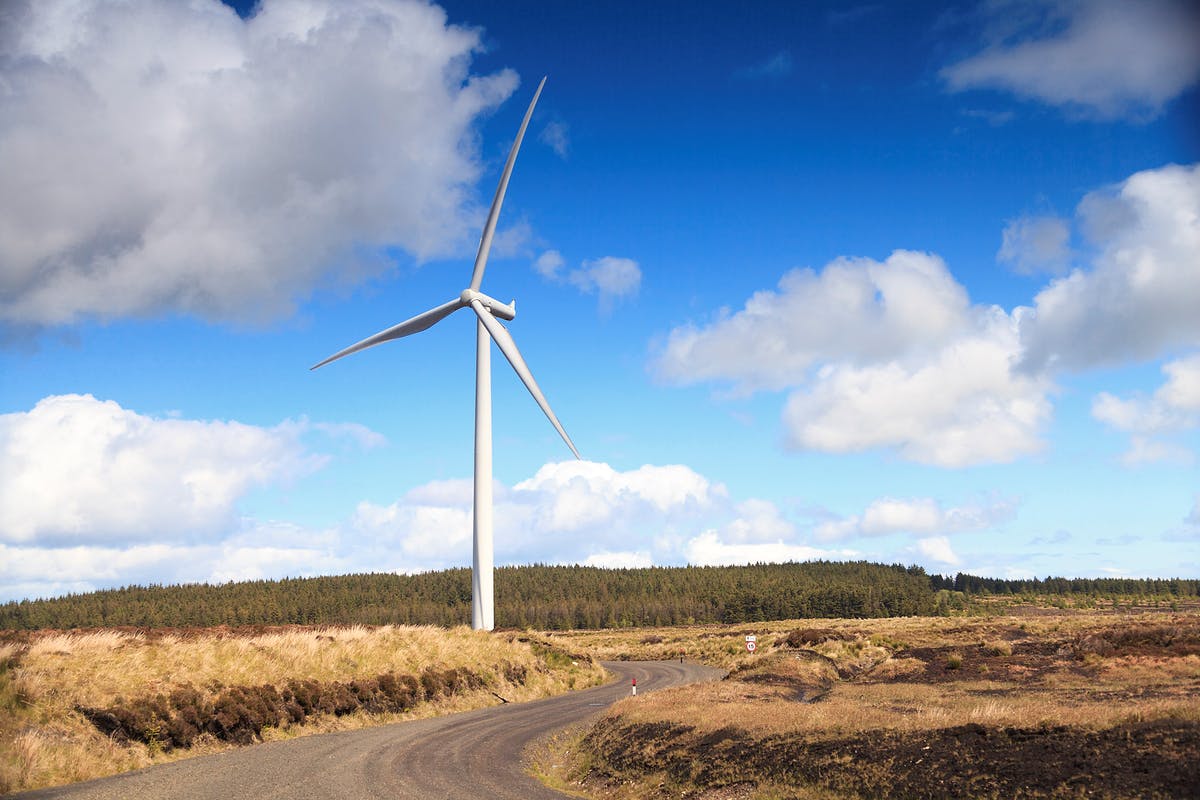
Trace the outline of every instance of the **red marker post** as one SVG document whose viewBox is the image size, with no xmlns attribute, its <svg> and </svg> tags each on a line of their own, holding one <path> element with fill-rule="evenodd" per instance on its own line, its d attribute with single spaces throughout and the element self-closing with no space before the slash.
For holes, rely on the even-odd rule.
<svg viewBox="0 0 1200 800">
<path fill-rule="evenodd" d="M 632 695 L 636 697 L 637 691 L 637 682 L 636 678 L 632 678 L 631 683 L 632 691 Z"/>
</svg>

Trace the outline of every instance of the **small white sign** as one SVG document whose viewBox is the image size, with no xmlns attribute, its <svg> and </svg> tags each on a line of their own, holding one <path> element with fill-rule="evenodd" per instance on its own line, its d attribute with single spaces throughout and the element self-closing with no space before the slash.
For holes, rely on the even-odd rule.
<svg viewBox="0 0 1200 800">
<path fill-rule="evenodd" d="M 745 640 L 748 642 L 754 642 L 758 641 L 756 635 L 750 634 L 751 635 L 746 635 Z"/>
</svg>

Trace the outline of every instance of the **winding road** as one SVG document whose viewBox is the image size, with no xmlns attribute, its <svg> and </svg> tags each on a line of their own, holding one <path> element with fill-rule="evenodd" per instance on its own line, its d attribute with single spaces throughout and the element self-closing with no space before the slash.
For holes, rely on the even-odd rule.
<svg viewBox="0 0 1200 800">
<path fill-rule="evenodd" d="M 639 693 L 694 682 L 718 679 L 723 672 L 696 664 L 672 662 L 613 662 L 603 665 L 618 679 L 603 686 L 528 703 L 505 705 L 443 717 L 264 744 L 158 766 L 103 779 L 15 795 L 23 800 L 38 798 L 70 798 L 74 800 L 124 800 L 160 798 L 175 800 L 264 800 L 284 797 L 294 800 L 387 798 L 391 800 L 480 800 L 486 798 L 521 800 L 552 800 L 567 796 L 547 788 L 525 773 L 521 753 L 530 742 L 586 718 L 630 693 L 630 679 L 636 679 Z"/>
</svg>

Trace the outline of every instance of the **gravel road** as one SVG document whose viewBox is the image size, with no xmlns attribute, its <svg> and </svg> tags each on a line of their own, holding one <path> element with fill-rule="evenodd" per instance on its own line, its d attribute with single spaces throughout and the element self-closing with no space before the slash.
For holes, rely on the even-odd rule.
<svg viewBox="0 0 1200 800">
<path fill-rule="evenodd" d="M 604 665 L 618 680 L 604 686 L 529 703 L 504 705 L 450 716 L 252 746 L 212 756 L 199 757 L 95 781 L 13 795 L 24 800 L 39 798 L 70 798 L 74 800 L 149 800 L 156 797 L 177 800 L 260 800 L 283 798 L 294 800 L 388 798 L 392 800 L 537 800 L 567 797 L 545 787 L 524 773 L 520 755 L 529 742 L 597 713 L 616 700 L 630 694 L 630 680 L 636 678 L 639 694 L 670 686 L 720 678 L 723 673 L 710 667 L 674 662 L 612 662 Z"/>
</svg>

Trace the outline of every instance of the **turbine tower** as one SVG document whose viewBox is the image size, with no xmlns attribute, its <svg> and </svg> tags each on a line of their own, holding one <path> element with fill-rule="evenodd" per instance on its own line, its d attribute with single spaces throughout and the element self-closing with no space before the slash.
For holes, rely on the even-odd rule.
<svg viewBox="0 0 1200 800">
<path fill-rule="evenodd" d="M 313 370 L 348 355 L 381 343 L 423 331 L 459 309 L 470 307 L 476 315 L 476 381 L 472 593 L 472 627 L 477 630 L 492 630 L 494 625 L 492 458 L 490 339 L 494 340 L 528 390 L 576 458 L 580 456 L 537 384 L 510 334 L 497 318 L 510 321 L 515 318 L 515 300 L 506 305 L 479 291 L 504 196 L 522 140 L 545 81 L 543 77 L 527 110 L 509 154 L 483 230 L 469 286 L 454 299 L 371 336 L 338 352 L 313 366 Z"/>
</svg>

